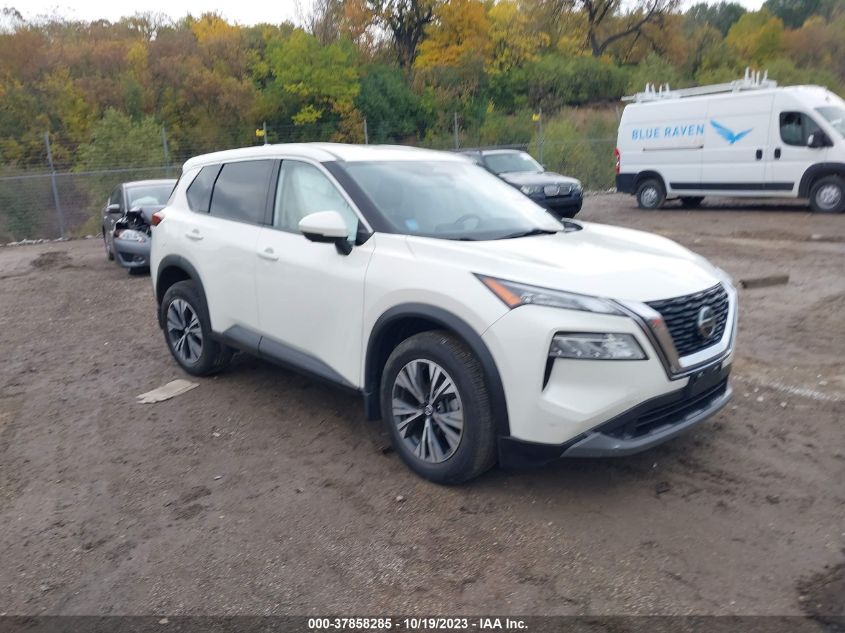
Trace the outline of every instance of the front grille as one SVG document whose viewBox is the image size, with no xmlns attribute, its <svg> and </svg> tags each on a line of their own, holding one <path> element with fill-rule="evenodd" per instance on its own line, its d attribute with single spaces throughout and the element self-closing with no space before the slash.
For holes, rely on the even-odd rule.
<svg viewBox="0 0 845 633">
<path fill-rule="evenodd" d="M 728 316 L 729 304 L 728 294 L 720 283 L 712 288 L 693 294 L 665 300 L 646 303 L 661 314 L 672 337 L 677 353 L 681 357 L 697 352 L 718 342 L 724 334 Z M 706 338 L 699 332 L 698 321 L 700 310 L 706 306 L 711 308 L 715 318 L 715 328 L 712 334 Z"/>
<path fill-rule="evenodd" d="M 546 185 L 544 188 L 544 192 L 547 197 L 564 196 L 568 196 L 571 192 L 572 186 L 568 184 L 554 184 L 550 185 Z"/>
<path fill-rule="evenodd" d="M 603 431 L 606 434 L 618 439 L 631 439 L 638 438 L 658 430 L 684 422 L 690 415 L 706 408 L 716 399 L 724 395 L 729 380 L 725 378 L 713 387 L 692 398 L 678 401 L 646 411 L 622 425 Z"/>
</svg>

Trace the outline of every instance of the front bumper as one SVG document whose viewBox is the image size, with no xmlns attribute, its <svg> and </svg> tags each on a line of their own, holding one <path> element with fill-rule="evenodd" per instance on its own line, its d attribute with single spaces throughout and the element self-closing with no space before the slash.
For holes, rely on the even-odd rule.
<svg viewBox="0 0 845 633">
<path fill-rule="evenodd" d="M 633 318 L 588 313 L 537 306 L 523 306 L 509 311 L 482 335 L 495 360 L 504 386 L 511 434 L 500 439 L 500 463 L 514 466 L 550 461 L 565 456 L 579 457 L 632 454 L 662 443 L 713 415 L 728 402 L 731 392 L 728 382 L 732 361 L 732 345 L 708 361 L 674 375 L 657 350 L 654 342 Z M 625 360 L 547 359 L 551 340 L 557 332 L 610 332 L 632 334 L 648 357 L 644 360 Z"/>
<path fill-rule="evenodd" d="M 113 248 L 116 260 L 120 265 L 126 268 L 145 268 L 149 266 L 151 241 L 149 238 L 144 242 L 125 240 L 118 238 L 113 238 Z"/>
<path fill-rule="evenodd" d="M 572 218 L 581 209 L 583 202 L 583 194 L 551 197 L 547 197 L 542 194 L 528 196 L 536 203 L 554 213 L 561 215 L 567 215 Z"/>
<path fill-rule="evenodd" d="M 718 371 L 718 381 L 696 393 L 690 393 L 687 389 L 648 401 L 622 414 L 602 425 L 559 445 L 541 444 L 516 439 L 512 437 L 502 437 L 499 441 L 499 464 L 506 468 L 520 468 L 540 466 L 562 458 L 575 457 L 617 457 L 631 455 L 647 450 L 671 439 L 712 417 L 724 408 L 730 400 L 733 392 L 728 380 L 729 366 Z"/>
</svg>

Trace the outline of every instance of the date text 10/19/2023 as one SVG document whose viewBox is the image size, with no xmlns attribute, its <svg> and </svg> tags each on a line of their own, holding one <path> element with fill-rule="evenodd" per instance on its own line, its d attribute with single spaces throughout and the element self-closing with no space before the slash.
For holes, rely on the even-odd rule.
<svg viewBox="0 0 845 633">
<path fill-rule="evenodd" d="M 309 618 L 307 622 L 307 628 L 312 631 L 349 630 L 388 630 L 393 629 L 410 631 L 441 630 L 449 631 L 456 630 L 478 630 L 482 631 L 511 630 L 527 630 L 527 623 L 523 620 L 518 618 L 496 617 L 479 617 L 473 618 L 457 617 L 329 617 L 327 618 Z"/>
</svg>

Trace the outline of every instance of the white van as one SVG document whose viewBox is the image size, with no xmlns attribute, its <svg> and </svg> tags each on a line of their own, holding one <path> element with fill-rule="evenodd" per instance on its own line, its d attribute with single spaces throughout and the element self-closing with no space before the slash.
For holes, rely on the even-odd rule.
<svg viewBox="0 0 845 633">
<path fill-rule="evenodd" d="M 659 208 L 667 198 L 679 198 L 684 207 L 697 207 L 705 196 L 809 198 L 812 211 L 834 213 L 845 212 L 845 101 L 825 88 L 817 86 L 778 87 L 777 83 L 747 71 L 744 79 L 724 84 L 677 90 L 647 86 L 645 92 L 624 99 L 633 102 L 625 107 L 619 127 L 616 154 L 616 183 L 618 191 L 635 195 L 640 208 Z"/>
</svg>

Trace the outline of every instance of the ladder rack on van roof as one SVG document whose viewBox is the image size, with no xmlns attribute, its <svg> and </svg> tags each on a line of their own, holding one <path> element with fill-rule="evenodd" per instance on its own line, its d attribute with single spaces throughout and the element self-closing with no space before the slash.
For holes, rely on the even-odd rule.
<svg viewBox="0 0 845 633">
<path fill-rule="evenodd" d="M 748 67 L 743 78 L 726 83 L 671 90 L 668 83 L 657 87 L 653 84 L 646 84 L 645 90 L 634 95 L 622 97 L 623 101 L 640 103 L 644 102 L 673 99 L 732 92 L 737 92 L 749 90 L 759 90 L 777 87 L 777 82 L 768 78 L 767 73 L 755 72 Z"/>
</svg>

